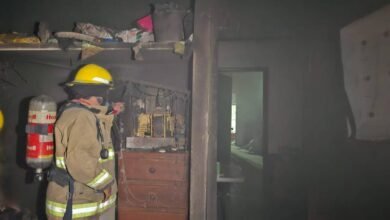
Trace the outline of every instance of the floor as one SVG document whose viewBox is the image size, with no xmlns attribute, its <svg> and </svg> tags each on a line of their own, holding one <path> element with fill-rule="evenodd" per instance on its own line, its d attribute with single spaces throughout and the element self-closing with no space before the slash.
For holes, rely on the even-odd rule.
<svg viewBox="0 0 390 220">
<path fill-rule="evenodd" d="M 237 148 L 234 148 L 235 154 L 232 158 L 232 166 L 236 168 L 236 174 L 245 178 L 244 182 L 240 183 L 218 183 L 218 201 L 219 213 L 218 220 L 259 220 L 264 219 L 264 204 L 263 206 L 264 198 L 263 192 L 262 164 L 262 160 L 260 156 L 252 155 L 246 153 Z"/>
<path fill-rule="evenodd" d="M 245 183 L 225 184 L 219 184 L 219 200 L 223 210 L 218 219 L 223 220 L 328 220 L 390 220 L 390 168 L 389 164 L 390 153 L 389 142 L 383 145 L 359 145 L 354 143 L 343 148 L 336 146 L 330 152 L 325 151 L 320 154 L 312 155 L 305 157 L 293 154 L 267 155 L 264 159 L 263 167 L 260 169 L 242 158 L 232 160 L 235 165 L 241 167 L 241 173 L 245 179 Z"/>
</svg>

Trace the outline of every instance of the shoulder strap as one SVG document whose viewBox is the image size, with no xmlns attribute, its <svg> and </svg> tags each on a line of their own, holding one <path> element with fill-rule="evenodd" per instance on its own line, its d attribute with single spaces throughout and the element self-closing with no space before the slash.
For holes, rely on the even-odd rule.
<svg viewBox="0 0 390 220">
<path fill-rule="evenodd" d="M 85 106 L 79 103 L 73 102 L 68 102 L 60 108 L 58 112 L 58 117 L 57 115 L 58 119 L 64 111 L 71 108 L 81 108 L 90 111 L 94 116 L 96 120 L 96 124 L 98 133 L 97 136 L 98 140 L 99 140 L 103 143 L 104 143 L 104 139 L 102 131 L 100 124 L 100 120 L 96 117 L 95 113 L 98 113 L 98 110 L 96 109 L 92 109 Z"/>
</svg>

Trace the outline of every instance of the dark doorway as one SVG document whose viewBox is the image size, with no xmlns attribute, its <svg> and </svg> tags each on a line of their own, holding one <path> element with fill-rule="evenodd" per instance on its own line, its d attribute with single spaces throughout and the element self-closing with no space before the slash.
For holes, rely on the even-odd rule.
<svg viewBox="0 0 390 220">
<path fill-rule="evenodd" d="M 251 70 L 239 69 L 241 70 L 231 70 L 221 71 L 218 78 L 218 157 L 217 170 L 218 176 L 217 180 L 218 184 L 218 220 L 249 219 L 261 220 L 263 215 L 263 203 L 264 198 L 263 193 L 263 154 L 266 150 L 264 138 L 265 138 L 264 113 L 264 73 L 261 69 Z"/>
</svg>

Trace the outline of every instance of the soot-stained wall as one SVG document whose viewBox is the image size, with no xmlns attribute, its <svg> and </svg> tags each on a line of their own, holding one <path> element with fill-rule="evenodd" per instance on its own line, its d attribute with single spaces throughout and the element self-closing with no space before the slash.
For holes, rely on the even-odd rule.
<svg viewBox="0 0 390 220">
<path fill-rule="evenodd" d="M 189 59 L 177 59 L 161 61 L 157 60 L 151 61 L 132 61 L 130 49 L 117 51 L 106 51 L 96 56 L 83 61 L 78 62 L 79 52 L 75 51 L 64 52 L 60 51 L 16 52 L 0 52 L 0 105 L 4 113 L 6 120 L 5 128 L 2 133 L 2 150 L 5 161 L 1 165 L 4 173 L 1 179 L 1 190 L 6 194 L 7 200 L 12 200 L 23 208 L 40 215 L 39 219 L 43 219 L 44 205 L 45 182 L 40 184 L 31 182 L 31 170 L 27 168 L 25 160 L 26 137 L 24 131 L 27 120 L 28 104 L 31 97 L 42 94 L 48 95 L 54 98 L 57 103 L 63 102 L 67 97 L 61 84 L 69 80 L 69 77 L 78 66 L 84 63 L 97 63 L 107 68 L 113 75 L 117 88 L 112 94 L 117 94 L 114 101 L 121 101 L 119 97 L 123 88 L 119 86 L 129 80 L 143 81 L 169 88 L 183 91 L 188 89 L 189 69 Z"/>
<path fill-rule="evenodd" d="M 364 0 L 362 1 L 348 0 L 343 1 L 333 0 L 324 1 L 320 0 L 297 0 L 293 1 L 287 0 L 244 0 L 240 1 L 232 0 L 221 0 L 218 8 L 219 26 L 219 38 L 235 40 L 239 39 L 244 40 L 251 40 L 267 38 L 284 37 L 295 37 L 299 38 L 312 36 L 313 34 L 326 35 L 329 30 L 338 32 L 341 27 L 360 17 L 364 16 L 389 2 L 388 0 Z"/>
<path fill-rule="evenodd" d="M 218 67 L 223 68 L 252 68 L 261 67 L 267 69 L 266 102 L 266 116 L 267 147 L 270 154 L 265 156 L 268 202 L 282 208 L 268 209 L 275 219 L 387 219 L 390 215 L 384 208 L 390 193 L 384 186 L 390 183 L 387 173 L 389 150 L 384 147 L 386 143 L 365 142 L 361 143 L 348 139 L 346 119 L 351 114 L 344 87 L 339 36 L 340 29 L 345 25 L 376 10 L 389 2 L 380 0 L 374 1 L 259 1 L 243 0 L 239 4 L 229 1 L 224 5 L 219 36 Z M 298 218 L 294 215 L 298 203 L 302 212 Z M 376 188 L 382 193 L 374 193 Z"/>
<path fill-rule="evenodd" d="M 218 64 L 220 68 L 266 68 L 268 71 L 264 74 L 268 74 L 268 91 L 264 91 L 267 97 L 266 109 L 267 107 L 267 116 L 268 150 L 271 153 L 277 153 L 280 148 L 288 146 L 295 147 L 299 147 L 303 145 L 302 134 L 302 114 L 303 90 L 302 77 L 306 64 L 305 54 L 297 42 L 266 40 L 268 41 L 224 41 L 219 43 L 219 56 Z"/>
<path fill-rule="evenodd" d="M 1 79 L 0 106 L 4 111 L 6 119 L 6 125 L 1 137 L 4 160 L 4 175 L 1 179 L 3 188 L 8 198 L 13 199 L 22 207 L 41 214 L 44 210 L 44 197 L 45 185 L 30 182 L 26 179 L 27 169 L 24 159 L 25 155 L 25 140 L 24 127 L 26 122 L 28 102 L 31 97 L 40 94 L 47 94 L 51 96 L 58 102 L 65 100 L 66 95 L 59 84 L 65 82 L 71 72 L 80 64 L 92 62 L 102 64 L 110 70 L 117 81 L 132 79 L 156 83 L 174 89 L 185 90 L 189 88 L 188 75 L 190 68 L 188 59 L 183 60 L 174 58 L 170 59 L 173 55 L 154 55 L 148 54 L 144 61 L 140 62 L 131 61 L 131 49 L 116 51 L 105 51 L 89 59 L 79 62 L 79 52 L 19 52 L 15 53 L 7 52 L 0 52 L 0 61 L 6 64 L 5 68 L 1 65 L 0 74 Z M 150 13 L 152 3 L 168 2 L 160 0 L 145 1 L 139 0 L 130 1 L 122 0 L 105 1 L 101 0 L 72 0 L 68 1 L 56 0 L 52 1 L 38 0 L 27 2 L 17 0 L 15 1 L 2 1 L 0 9 L 0 32 L 7 32 L 12 31 L 26 33 L 33 33 L 35 22 L 46 21 L 52 31 L 68 31 L 73 29 L 75 22 L 86 22 L 117 29 L 128 29 L 134 27 L 135 20 Z M 186 9 L 191 7 L 191 0 L 172 0 Z"/>
</svg>

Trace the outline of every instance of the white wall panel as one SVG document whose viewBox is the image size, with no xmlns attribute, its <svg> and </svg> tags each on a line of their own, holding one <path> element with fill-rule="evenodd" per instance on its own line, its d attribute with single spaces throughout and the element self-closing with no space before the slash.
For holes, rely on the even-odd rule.
<svg viewBox="0 0 390 220">
<path fill-rule="evenodd" d="M 345 85 L 346 91 L 349 99 L 353 114 L 355 123 L 356 138 L 362 140 L 383 140 L 390 139 L 390 4 L 380 10 L 349 25 L 341 30 L 341 43 Z"/>
</svg>

